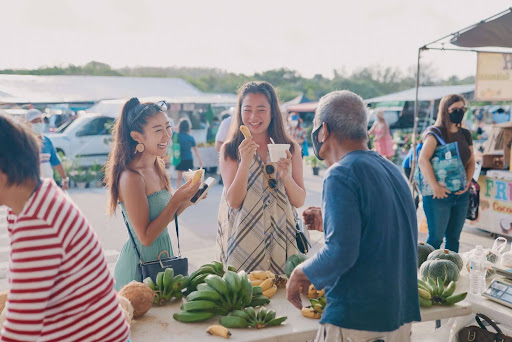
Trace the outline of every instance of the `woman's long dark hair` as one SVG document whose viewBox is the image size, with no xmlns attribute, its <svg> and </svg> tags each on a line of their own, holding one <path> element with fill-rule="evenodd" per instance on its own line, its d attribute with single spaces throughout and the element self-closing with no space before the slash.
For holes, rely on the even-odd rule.
<svg viewBox="0 0 512 342">
<path fill-rule="evenodd" d="M 449 128 L 451 124 L 450 117 L 448 109 L 453 104 L 461 101 L 465 103 L 465 100 L 463 96 L 456 94 L 452 94 L 446 96 L 441 99 L 438 110 L 437 119 L 435 125 L 443 128 L 446 133 L 447 137 L 451 139 L 453 133 L 450 132 Z M 460 126 L 460 124 L 457 125 Z"/>
<path fill-rule="evenodd" d="M 145 103 L 141 104 L 137 98 L 131 98 L 124 106 L 120 117 L 117 121 L 112 132 L 112 150 L 109 155 L 105 170 L 105 181 L 110 191 L 110 198 L 107 210 L 109 214 L 114 214 L 119 198 L 119 182 L 121 173 L 129 168 L 129 164 L 135 155 L 135 148 L 138 143 L 131 137 L 130 132 L 135 131 L 142 134 L 148 118 L 154 116 L 159 113 L 159 109 L 154 103 Z M 165 162 L 158 156 L 155 165 L 156 170 L 159 175 L 162 182 L 167 190 L 170 190 L 169 180 L 165 171 Z"/>
<path fill-rule="evenodd" d="M 290 152 L 294 153 L 294 144 L 285 129 L 283 117 L 279 107 L 279 100 L 274 88 L 269 82 L 248 82 L 238 89 L 236 112 L 231 124 L 229 136 L 225 144 L 224 158 L 236 161 L 238 160 L 238 147 L 245 138 L 238 128 L 243 124 L 242 117 L 242 111 L 241 109 L 243 100 L 246 95 L 252 93 L 259 93 L 264 95 L 267 99 L 270 105 L 271 111 L 271 121 L 268 130 L 269 136 L 274 140 L 276 144 L 291 144 Z"/>
</svg>

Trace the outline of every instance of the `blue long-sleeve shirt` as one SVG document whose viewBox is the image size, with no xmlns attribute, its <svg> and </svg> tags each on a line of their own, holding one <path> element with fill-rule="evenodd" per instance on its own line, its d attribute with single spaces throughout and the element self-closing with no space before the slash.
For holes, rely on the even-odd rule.
<svg viewBox="0 0 512 342">
<path fill-rule="evenodd" d="M 325 288 L 326 292 L 327 306 L 322 316 L 321 323 L 329 323 L 343 328 L 373 331 L 392 331 L 407 323 L 420 320 L 417 284 L 417 227 L 415 206 L 407 184 L 397 167 L 374 152 L 368 151 L 354 151 L 345 156 L 342 160 L 330 167 L 324 178 L 322 200 L 322 209 L 324 222 L 325 244 L 319 252 L 304 263 L 303 268 L 304 272 L 317 289 Z"/>
</svg>

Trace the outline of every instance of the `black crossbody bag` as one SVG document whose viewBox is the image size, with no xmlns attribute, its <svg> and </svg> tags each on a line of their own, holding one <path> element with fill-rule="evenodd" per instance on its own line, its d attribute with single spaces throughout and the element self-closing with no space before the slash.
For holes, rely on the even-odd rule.
<svg viewBox="0 0 512 342">
<path fill-rule="evenodd" d="M 178 249 L 178 256 L 174 257 L 169 257 L 168 251 L 163 251 L 159 254 L 158 259 L 144 262 L 142 259 L 137 247 L 133 236 L 129 228 L 126 216 L 122 213 L 126 227 L 127 227 L 129 235 L 136 252 L 139 259 L 139 265 L 141 273 L 141 278 L 139 281 L 141 282 L 148 277 L 151 277 L 156 283 L 156 277 L 159 272 L 163 272 L 167 268 L 171 268 L 174 270 L 174 274 L 180 274 L 188 277 L 188 259 L 181 256 L 179 235 L 178 218 L 176 213 L 175 216 L 175 221 Z M 160 258 L 165 253 L 167 254 L 167 258 Z"/>
</svg>

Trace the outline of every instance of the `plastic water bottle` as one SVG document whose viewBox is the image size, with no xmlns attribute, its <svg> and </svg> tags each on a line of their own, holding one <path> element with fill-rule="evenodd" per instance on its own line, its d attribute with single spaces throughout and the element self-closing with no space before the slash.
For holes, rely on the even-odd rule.
<svg viewBox="0 0 512 342">
<path fill-rule="evenodd" d="M 469 272 L 470 280 L 470 293 L 476 295 L 480 295 L 483 293 L 484 287 L 486 283 L 486 267 L 487 261 L 484 250 L 481 245 L 477 245 L 476 249 L 473 253 L 470 258 L 470 274 Z"/>
</svg>

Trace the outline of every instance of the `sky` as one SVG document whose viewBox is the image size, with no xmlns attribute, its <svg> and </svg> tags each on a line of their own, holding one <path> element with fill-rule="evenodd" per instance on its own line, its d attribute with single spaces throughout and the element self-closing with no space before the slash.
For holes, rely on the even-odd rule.
<svg viewBox="0 0 512 342">
<path fill-rule="evenodd" d="M 319 73 L 331 78 L 334 69 L 349 73 L 368 66 L 398 67 L 405 72 L 416 64 L 418 47 L 498 13 L 510 7 L 512 2 L 503 0 L 372 0 L 313 0 L 261 0 L 255 1 L 233 0 L 79 0 L 0 0 L 0 69 L 15 68 L 34 68 L 45 66 L 82 65 L 92 60 L 103 62 L 117 68 L 128 66 L 163 66 L 214 67 L 233 72 L 251 74 L 255 72 L 284 67 L 296 70 L 307 78 Z M 462 77 L 476 74 L 476 54 L 465 52 L 445 52 L 428 51 L 423 54 L 422 63 L 431 64 L 435 77 L 445 78 L 453 74 Z"/>
</svg>

